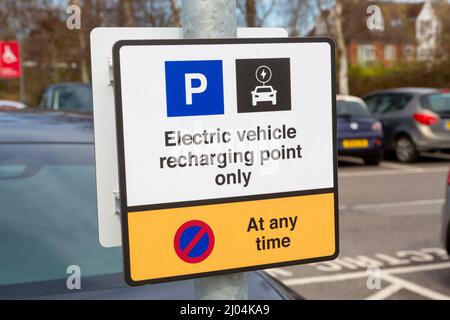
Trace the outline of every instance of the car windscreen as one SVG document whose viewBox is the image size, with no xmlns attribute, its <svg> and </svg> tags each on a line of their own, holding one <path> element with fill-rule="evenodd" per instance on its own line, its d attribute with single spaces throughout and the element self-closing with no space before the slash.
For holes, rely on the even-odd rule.
<svg viewBox="0 0 450 320">
<path fill-rule="evenodd" d="M 355 101 L 337 101 L 337 116 L 340 117 L 347 117 L 345 116 L 354 117 L 370 117 L 370 113 L 365 105 Z"/>
<path fill-rule="evenodd" d="M 425 107 L 438 114 L 442 116 L 444 115 L 446 116 L 450 116 L 450 92 L 441 93 L 437 93 L 426 95 L 422 98 L 422 101 Z"/>
<path fill-rule="evenodd" d="M 90 85 L 77 85 L 73 84 L 75 85 L 70 85 L 58 87 L 54 89 L 53 105 L 53 109 L 60 110 L 92 111 L 93 107 L 92 89 Z"/>
<path fill-rule="evenodd" d="M 93 144 L 0 144 L 0 240 L 0 292 L 2 286 L 23 283 L 32 283 L 69 278 L 68 268 L 79 268 L 82 276 L 102 275 L 120 272 L 122 268 L 120 248 L 106 249 L 101 247 L 98 238 L 95 179 L 94 150 Z M 60 289 L 67 290 L 64 284 Z"/>
</svg>

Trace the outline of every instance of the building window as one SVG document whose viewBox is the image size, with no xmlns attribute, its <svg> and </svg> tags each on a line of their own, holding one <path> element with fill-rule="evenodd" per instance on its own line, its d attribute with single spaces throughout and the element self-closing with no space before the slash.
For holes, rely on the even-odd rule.
<svg viewBox="0 0 450 320">
<path fill-rule="evenodd" d="M 395 28 L 396 27 L 401 27 L 403 25 L 403 21 L 399 18 L 394 18 L 396 19 L 392 19 L 390 22 L 391 26 Z"/>
<path fill-rule="evenodd" d="M 433 56 L 433 51 L 431 48 L 427 47 L 419 47 L 417 50 L 417 56 L 418 60 L 423 61 L 425 61 L 432 60 Z"/>
<path fill-rule="evenodd" d="M 395 60 L 396 56 L 396 50 L 395 46 L 391 45 L 387 45 L 384 50 L 385 60 L 387 61 L 391 61 Z"/>
<path fill-rule="evenodd" d="M 374 61 L 376 60 L 375 49 L 374 45 L 358 45 L 357 50 L 358 63 L 363 64 Z"/>
<path fill-rule="evenodd" d="M 406 45 L 404 48 L 404 56 L 407 61 L 415 60 L 414 59 L 415 53 L 415 49 L 413 45 Z"/>
</svg>

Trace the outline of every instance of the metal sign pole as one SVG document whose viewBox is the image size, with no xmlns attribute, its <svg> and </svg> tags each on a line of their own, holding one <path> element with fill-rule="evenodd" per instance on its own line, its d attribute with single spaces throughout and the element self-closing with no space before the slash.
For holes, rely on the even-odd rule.
<svg viewBox="0 0 450 320">
<path fill-rule="evenodd" d="M 25 92 L 25 83 L 24 68 L 23 64 L 24 60 L 23 56 L 24 52 L 24 45 L 23 37 L 19 37 L 19 44 L 20 70 L 19 87 L 20 101 L 24 104 L 26 104 L 25 99 L 26 101 Z"/>
<path fill-rule="evenodd" d="M 236 0 L 182 0 L 183 38 L 235 38 L 237 34 L 236 9 Z M 245 272 L 236 274 L 217 276 L 199 279 L 195 280 L 196 299 L 201 300 L 229 300 L 248 299 L 248 294 L 246 276 Z"/>
</svg>

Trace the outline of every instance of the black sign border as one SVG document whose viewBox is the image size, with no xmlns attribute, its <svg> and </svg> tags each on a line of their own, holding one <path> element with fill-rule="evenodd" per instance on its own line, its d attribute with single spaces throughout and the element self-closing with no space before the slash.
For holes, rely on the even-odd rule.
<svg viewBox="0 0 450 320">
<path fill-rule="evenodd" d="M 121 202 L 121 219 L 124 277 L 127 284 L 131 286 L 137 286 L 190 279 L 241 272 L 296 265 L 326 261 L 335 259 L 339 253 L 339 215 L 338 192 L 337 151 L 336 95 L 335 42 L 329 37 L 309 37 L 307 38 L 244 38 L 222 39 L 195 39 L 121 40 L 115 43 L 113 47 L 114 91 L 117 144 L 117 150 L 119 185 L 119 191 Z M 244 196 L 168 203 L 128 207 L 127 200 L 123 129 L 122 96 L 120 61 L 120 49 L 125 46 L 180 45 L 202 45 L 265 44 L 282 44 L 284 43 L 326 43 L 330 46 L 332 94 L 332 118 L 333 148 L 333 169 L 334 177 L 333 181 L 334 187 L 330 188 Z M 128 214 L 132 212 L 192 206 L 200 206 L 214 204 L 270 199 L 306 195 L 326 194 L 324 193 L 334 193 L 335 251 L 333 255 L 321 257 L 245 267 L 184 275 L 136 281 L 131 278 L 128 226 Z"/>
</svg>

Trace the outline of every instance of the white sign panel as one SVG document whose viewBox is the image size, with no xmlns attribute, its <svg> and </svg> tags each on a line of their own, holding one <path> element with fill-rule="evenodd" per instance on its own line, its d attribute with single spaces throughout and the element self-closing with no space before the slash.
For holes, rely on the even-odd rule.
<svg viewBox="0 0 450 320">
<path fill-rule="evenodd" d="M 196 200 L 302 190 L 330 188 L 334 187 L 333 154 L 332 82 L 323 78 L 331 79 L 330 44 L 322 42 L 300 43 L 291 42 L 280 44 L 149 46 L 129 45 L 120 49 L 125 165 L 128 207 L 158 203 Z M 294 138 L 286 138 L 292 131 Z M 252 158 L 243 162 L 242 157 Z M 238 181 L 230 178 L 233 173 Z"/>
<path fill-rule="evenodd" d="M 328 260 L 335 258 L 338 252 L 337 197 L 337 168 L 334 63 L 334 43 L 328 39 L 279 38 L 275 39 L 153 40 L 118 41 L 114 46 L 113 53 L 122 228 L 126 281 L 132 285 L 177 280 L 209 275 Z"/>
</svg>

